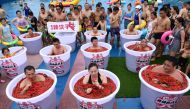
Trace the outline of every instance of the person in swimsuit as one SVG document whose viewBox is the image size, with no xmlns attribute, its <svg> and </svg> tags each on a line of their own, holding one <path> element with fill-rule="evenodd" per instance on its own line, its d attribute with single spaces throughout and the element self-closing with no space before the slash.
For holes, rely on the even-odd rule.
<svg viewBox="0 0 190 109">
<path fill-rule="evenodd" d="M 20 94 L 25 94 L 27 91 L 28 90 L 32 87 L 32 84 L 36 82 L 45 81 L 45 77 L 42 75 L 35 74 L 35 68 L 32 66 L 27 66 L 24 68 L 24 72 L 26 76 L 26 78 L 20 83 L 20 87 L 22 90 Z"/>
<path fill-rule="evenodd" d="M 71 13 L 68 13 L 67 16 L 67 21 L 74 21 L 74 19 Z"/>
<path fill-rule="evenodd" d="M 124 32 L 124 34 L 129 35 L 138 35 L 139 34 L 138 31 L 134 30 L 135 26 L 136 25 L 132 24 L 129 26 L 129 29 L 126 29 Z"/>
<path fill-rule="evenodd" d="M 140 14 L 141 6 L 139 5 L 138 4 L 135 8 L 136 12 L 134 16 L 134 25 L 138 25 L 142 23 L 140 23 L 141 21 L 141 12 Z"/>
<path fill-rule="evenodd" d="M 83 20 L 83 24 L 84 32 L 87 31 L 89 31 L 93 29 L 92 23 L 90 21 L 88 17 L 84 17 Z"/>
<path fill-rule="evenodd" d="M 124 29 L 127 29 L 128 24 L 133 20 L 133 10 L 130 8 L 132 8 L 132 4 L 130 2 L 127 6 L 127 9 L 125 13 L 124 11 L 124 17 L 123 15 L 124 23 Z"/>
<path fill-rule="evenodd" d="M 190 64 L 190 41 L 188 40 L 185 42 L 184 49 L 181 49 L 180 52 L 180 56 L 178 60 L 178 69 L 180 69 L 180 70 L 185 68 L 186 67 L 189 62 Z"/>
<path fill-rule="evenodd" d="M 98 25 L 99 21 L 100 21 L 100 17 L 102 13 L 101 9 L 100 11 L 101 8 L 100 4 L 97 4 L 96 7 L 96 11 L 94 12 L 95 14 L 95 20 L 94 25 Z M 100 27 L 97 28 L 100 29 Z"/>
<path fill-rule="evenodd" d="M 40 21 L 43 23 L 46 18 L 47 20 L 48 14 L 45 9 L 46 8 L 42 7 L 41 8 L 38 19 Z"/>
<path fill-rule="evenodd" d="M 62 8 L 59 6 L 56 7 L 57 12 L 54 13 L 54 20 L 57 22 L 66 21 L 66 13 L 64 13 L 62 12 Z"/>
<path fill-rule="evenodd" d="M 173 32 L 173 36 L 174 38 L 172 42 L 169 46 L 170 51 L 169 55 L 170 53 L 170 56 L 174 56 L 175 57 L 178 52 L 183 49 L 185 41 L 185 32 L 183 24 L 184 26 L 184 19 L 181 17 L 177 17 L 175 21 L 175 26 Z"/>
<path fill-rule="evenodd" d="M 31 11 L 27 4 L 28 3 L 24 3 L 24 7 L 23 10 L 25 14 L 26 17 L 28 17 L 30 11 Z"/>
<path fill-rule="evenodd" d="M 27 17 L 22 16 L 21 12 L 22 11 L 18 10 L 16 12 L 17 17 L 12 20 L 12 24 L 16 26 L 17 27 L 24 28 L 29 24 L 26 18 Z"/>
<path fill-rule="evenodd" d="M 3 57 L 1 57 L 2 59 L 7 58 L 9 58 L 16 55 L 18 53 L 24 49 L 24 47 L 22 47 L 22 48 L 12 53 L 11 54 L 9 48 L 3 48 L 2 51 Z"/>
<path fill-rule="evenodd" d="M 167 74 L 167 75 L 172 77 L 181 82 L 183 82 L 183 77 L 181 73 L 181 72 L 176 69 L 177 65 L 177 59 L 174 57 L 168 56 L 170 57 L 166 57 L 168 58 L 164 61 L 163 65 L 158 66 L 152 69 L 152 72 L 157 73 Z M 159 83 L 159 80 L 157 79 L 152 80 L 156 83 Z M 163 82 L 162 86 L 166 86 L 167 88 L 167 84 L 164 84 Z"/>
<path fill-rule="evenodd" d="M 88 3 L 85 3 L 85 8 L 82 12 L 82 17 L 86 16 L 86 17 L 90 18 L 91 14 L 92 14 L 92 10 L 90 10 L 89 5 Z"/>
<path fill-rule="evenodd" d="M 100 30 L 106 31 L 108 29 L 106 27 L 107 23 L 106 25 L 106 20 L 104 16 L 100 16 L 100 20 L 97 26 L 97 29 L 100 25 Z"/>
<path fill-rule="evenodd" d="M 155 57 L 161 57 L 163 52 L 164 46 L 160 41 L 161 37 L 162 36 L 164 32 L 169 31 L 171 26 L 170 25 L 170 20 L 167 16 L 167 10 L 165 8 L 161 8 L 160 11 L 160 17 L 157 17 L 155 24 L 152 28 L 153 28 L 149 36 L 152 36 L 150 42 L 154 44 L 155 44 L 156 48 L 155 54 L 151 60 L 152 61 L 153 61 L 157 58 Z"/>
<path fill-rule="evenodd" d="M 171 6 L 171 14 L 170 18 L 171 24 L 171 28 L 172 30 L 175 26 L 175 20 L 178 16 L 179 12 L 179 8 L 177 6 L 173 6 L 172 8 Z"/>
<path fill-rule="evenodd" d="M 33 33 L 33 30 L 30 26 L 27 31 L 28 31 L 28 33 L 25 37 L 24 35 L 24 38 L 33 38 L 39 36 L 39 34 L 37 33 Z"/>
<path fill-rule="evenodd" d="M 0 28 L 0 37 L 1 37 L 3 41 L 8 42 L 9 42 L 13 41 L 13 37 L 12 37 L 11 33 L 13 33 L 12 29 L 11 29 L 10 25 L 8 25 L 5 18 L 2 18 L 1 20 L 2 26 Z"/>
<path fill-rule="evenodd" d="M 33 15 L 33 12 L 29 12 L 28 16 L 30 19 L 30 23 L 32 28 L 37 32 L 37 21 L 38 21 L 36 17 Z"/>
<path fill-rule="evenodd" d="M 61 45 L 59 39 L 58 38 L 54 38 L 53 41 L 53 43 L 54 47 L 53 47 L 51 52 L 50 55 L 59 55 L 65 53 L 67 51 L 65 47 Z"/>
<path fill-rule="evenodd" d="M 98 65 L 95 63 L 90 63 L 88 67 L 89 74 L 85 76 L 83 80 L 83 84 L 92 84 L 98 87 L 98 88 L 103 90 L 105 88 L 101 85 L 103 84 L 107 84 L 107 77 L 104 75 L 99 73 L 98 69 Z M 91 93 L 93 89 L 92 88 L 88 88 L 84 91 L 88 94 Z"/>
<path fill-rule="evenodd" d="M 179 13 L 179 17 L 181 17 L 185 19 L 187 16 L 188 11 L 187 7 L 187 3 L 183 3 L 182 9 L 181 9 Z"/>
</svg>

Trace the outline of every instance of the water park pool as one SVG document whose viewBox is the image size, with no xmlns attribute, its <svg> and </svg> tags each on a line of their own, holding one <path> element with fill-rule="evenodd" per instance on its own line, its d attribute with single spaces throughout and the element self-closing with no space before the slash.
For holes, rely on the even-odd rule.
<svg viewBox="0 0 190 109">
<path fill-rule="evenodd" d="M 122 50 L 122 48 L 118 48 L 115 46 L 113 46 L 111 51 L 110 54 L 110 58 L 111 58 L 109 62 L 108 69 L 113 72 L 117 72 L 119 76 L 126 72 L 128 74 L 120 78 L 124 79 L 128 77 L 127 76 L 131 77 L 129 81 L 131 82 L 127 83 L 121 83 L 121 85 L 128 86 L 126 85 L 132 84 L 135 86 L 131 86 L 131 90 L 137 87 L 138 87 L 134 92 L 135 94 L 129 92 L 129 94 L 125 94 L 126 92 L 120 91 L 117 97 L 116 101 L 117 105 L 117 109 L 126 109 L 127 106 L 128 108 L 129 109 L 143 109 L 139 96 L 140 96 L 140 81 L 135 79 L 139 77 L 133 73 L 128 73 L 131 71 L 126 71 L 125 66 L 125 62 L 124 62 L 125 58 L 125 51 Z M 77 58 L 78 56 L 79 54 L 82 58 L 80 51 L 80 49 L 81 48 L 77 47 L 74 52 L 71 53 L 70 62 L 70 69 L 69 73 L 63 76 L 57 78 L 56 91 L 56 98 L 57 108 L 61 105 L 62 95 L 64 92 L 66 85 L 68 79 L 70 75 L 70 72 L 78 72 L 73 69 L 73 68 L 77 66 L 76 61 L 78 59 L 78 61 L 81 60 Z M 10 21 L 14 18 L 16 17 L 16 10 L 22 10 L 22 8 L 19 4 L 19 0 L 0 0 L 0 4 L 2 4 L 2 6 L 6 11 L 8 20 Z M 44 3 L 47 8 L 50 1 L 51 0 L 25 0 L 28 5 L 33 12 L 34 12 L 34 16 L 38 17 L 39 13 L 39 11 L 40 3 Z M 179 7 L 181 7 L 183 2 L 186 2 L 190 0 L 164 0 L 162 4 L 168 4 L 169 2 L 171 6 L 174 5 L 178 4 Z M 105 9 L 109 7 L 109 5 L 105 3 L 109 1 L 110 0 L 95 0 L 95 4 L 99 2 L 102 2 L 103 6 Z M 125 10 L 126 8 L 126 4 L 131 3 L 134 4 L 135 0 L 126 0 L 126 3 L 122 5 L 122 9 Z M 11 106 L 6 108 L 9 109 L 20 109 L 14 101 Z M 91 4 L 92 0 L 82 0 L 78 3 L 83 6 L 86 2 L 86 1 Z M 48 69 L 45 64 L 46 63 L 42 62 L 39 67 L 39 69 Z M 14 33 L 18 36 L 20 34 L 16 27 L 12 25 Z M 112 63 L 123 63 L 121 66 L 116 66 Z M 116 70 L 121 67 L 123 67 L 119 72 Z M 122 23 L 121 30 L 123 27 L 123 21 Z M 95 9 L 95 5 L 93 5 L 93 9 Z M 126 90 L 126 88 L 121 87 L 124 88 L 121 90 Z M 68 11 L 68 8 L 66 8 L 66 11 Z M 161 7 L 161 5 L 158 6 Z M 0 47 L 4 47 L 2 46 L 0 46 Z M 134 83 L 132 82 L 135 81 Z"/>
</svg>

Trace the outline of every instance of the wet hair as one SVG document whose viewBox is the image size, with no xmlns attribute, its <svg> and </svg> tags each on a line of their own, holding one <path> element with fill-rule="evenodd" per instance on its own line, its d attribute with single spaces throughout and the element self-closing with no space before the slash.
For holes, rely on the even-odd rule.
<svg viewBox="0 0 190 109">
<path fill-rule="evenodd" d="M 88 67 L 88 69 L 89 71 L 92 67 L 96 67 L 98 70 L 98 65 L 95 63 L 90 63 Z"/>
<path fill-rule="evenodd" d="M 181 17 L 177 17 L 176 19 L 183 27 L 185 24 L 185 22 L 183 18 Z"/>
<path fill-rule="evenodd" d="M 25 67 L 24 70 L 24 71 L 26 75 L 26 71 L 29 70 L 29 71 L 34 70 L 35 72 L 35 70 L 34 66 L 29 65 Z"/>
<path fill-rule="evenodd" d="M 167 56 L 165 60 L 166 61 L 167 61 L 171 62 L 173 66 L 176 66 L 178 63 L 177 59 L 175 57 L 171 56 Z"/>
<path fill-rule="evenodd" d="M 28 14 L 28 15 L 33 16 L 33 12 L 30 11 Z"/>
<path fill-rule="evenodd" d="M 114 5 L 113 10 L 114 12 L 119 11 L 119 8 L 115 6 Z"/>
<path fill-rule="evenodd" d="M 74 10 L 78 10 L 78 6 L 77 8 L 75 5 Z"/>
<path fill-rule="evenodd" d="M 96 4 L 96 7 L 101 7 L 101 5 L 100 4 Z"/>
<path fill-rule="evenodd" d="M 51 42 L 56 43 L 56 42 L 60 43 L 60 40 L 57 38 L 53 38 L 53 41 Z"/>
<path fill-rule="evenodd" d="M 6 18 L 1 18 L 0 21 L 1 23 L 3 20 L 6 21 Z"/>
<path fill-rule="evenodd" d="M 163 7 L 159 10 L 164 12 L 167 13 L 166 10 L 166 9 L 167 8 Z"/>
<path fill-rule="evenodd" d="M 126 6 L 128 6 L 132 7 L 132 4 L 130 3 Z"/>
<path fill-rule="evenodd" d="M 30 27 L 26 30 L 29 31 L 27 30 L 32 30 L 33 32 L 33 28 Z"/>
<path fill-rule="evenodd" d="M 41 7 L 41 10 L 45 10 L 45 8 L 43 7 Z"/>
<path fill-rule="evenodd" d="M 157 12 L 153 11 L 155 12 L 152 12 L 150 13 L 157 17 Z"/>
<path fill-rule="evenodd" d="M 2 54 L 4 54 L 5 50 L 10 51 L 9 48 L 6 47 L 2 49 Z"/>
<path fill-rule="evenodd" d="M 96 37 L 92 37 L 91 40 L 92 43 L 94 40 L 98 40 L 98 38 Z"/>
<path fill-rule="evenodd" d="M 71 13 L 68 13 L 67 16 L 72 15 Z"/>
<path fill-rule="evenodd" d="M 82 9 L 82 5 L 78 5 L 77 7 L 81 7 Z"/>
<path fill-rule="evenodd" d="M 107 8 L 108 11 L 112 13 L 112 8 Z"/>
<path fill-rule="evenodd" d="M 172 8 L 177 12 L 175 13 L 179 14 L 179 8 L 176 6 L 172 6 Z"/>
<path fill-rule="evenodd" d="M 16 13 L 17 15 L 20 11 L 21 14 L 21 11 L 19 10 L 17 10 Z"/>
</svg>

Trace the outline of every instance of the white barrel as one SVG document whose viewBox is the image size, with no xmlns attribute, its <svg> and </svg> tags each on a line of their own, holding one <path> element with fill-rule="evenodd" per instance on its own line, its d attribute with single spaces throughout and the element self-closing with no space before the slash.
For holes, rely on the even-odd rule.
<svg viewBox="0 0 190 109">
<path fill-rule="evenodd" d="M 99 36 L 94 36 L 97 37 L 98 39 L 98 41 L 103 42 L 105 42 L 105 40 L 107 33 L 106 31 L 98 30 L 98 32 L 102 35 Z M 93 37 L 95 37 L 91 35 L 91 34 L 93 30 L 89 31 L 87 31 L 83 34 L 86 36 L 86 40 L 87 42 L 91 42 L 91 38 Z"/>
<path fill-rule="evenodd" d="M 9 99 L 17 103 L 18 106 L 23 109 L 56 109 L 56 95 L 55 86 L 57 82 L 57 78 L 55 74 L 52 72 L 48 70 L 40 69 L 36 70 L 36 73 L 43 73 L 52 78 L 54 81 L 53 85 L 45 92 L 42 94 L 38 96 L 26 99 L 18 99 L 12 96 L 13 91 L 19 81 L 23 79 L 25 76 L 25 74 L 24 73 L 16 77 L 7 85 L 6 90 L 6 94 Z"/>
<path fill-rule="evenodd" d="M 23 42 L 24 45 L 27 49 L 27 53 L 30 54 L 38 54 L 40 50 L 43 46 L 42 41 L 42 33 L 40 32 L 33 32 L 39 34 L 39 36 L 31 38 L 24 38 L 28 33 L 21 34 L 19 37 Z"/>
<path fill-rule="evenodd" d="M 111 49 L 112 49 L 112 46 L 110 44 L 102 42 L 98 42 L 98 44 L 99 46 L 107 48 L 107 50 L 102 52 L 89 52 L 85 51 L 87 48 L 92 47 L 92 43 L 88 43 L 81 46 L 81 50 L 83 54 L 85 61 L 85 68 L 87 68 L 90 63 L 93 62 L 97 63 L 100 69 L 101 68 L 106 69 L 108 65 L 109 58 Z"/>
<path fill-rule="evenodd" d="M 123 46 L 126 42 L 135 41 L 139 41 L 141 37 L 142 33 L 141 31 L 137 30 L 135 30 L 139 33 L 136 35 L 128 35 L 124 34 L 124 32 L 126 29 L 122 30 L 120 30 L 121 42 L 122 48 Z M 123 49 L 124 49 L 124 48 L 123 47 Z"/>
<path fill-rule="evenodd" d="M 149 65 L 153 52 L 157 49 L 156 48 L 153 44 L 149 43 L 148 42 L 148 46 L 152 48 L 152 50 L 148 51 L 142 52 L 131 50 L 126 47 L 130 47 L 128 46 L 133 45 L 137 43 L 140 43 L 140 41 L 130 41 L 132 42 L 127 42 L 124 44 L 125 54 L 126 62 L 126 66 L 128 69 L 129 70 L 135 73 L 139 73 L 137 72 L 143 67 Z"/>
<path fill-rule="evenodd" d="M 93 105 L 97 105 L 101 107 L 101 109 L 113 109 L 113 105 L 115 101 L 115 97 L 118 92 L 120 88 L 120 81 L 118 77 L 113 73 L 107 70 L 99 69 L 100 74 L 104 74 L 105 76 L 110 78 L 114 82 L 116 86 L 116 90 L 111 94 L 105 97 L 97 99 L 93 99 L 85 98 L 80 96 L 74 92 L 74 86 L 78 80 L 85 76 L 85 75 L 89 74 L 88 70 L 84 70 L 74 75 L 70 81 L 69 86 L 69 90 L 70 88 L 71 93 L 77 100 L 78 106 L 81 107 L 80 105 L 81 103 L 85 104 L 90 103 Z M 83 105 L 84 106 L 82 107 L 87 109 L 88 107 Z M 94 107 L 94 108 L 91 109 L 98 109 Z"/>
<path fill-rule="evenodd" d="M 25 46 L 24 49 L 17 53 L 13 56 L 8 58 L 2 58 L 2 59 L 0 58 L 0 64 L 1 72 L 4 73 L 7 77 L 12 78 L 13 78 L 22 73 L 27 63 L 27 58 L 26 53 L 27 49 Z M 11 47 L 9 48 L 10 52 L 10 53 L 17 52 L 15 51 L 19 50 L 23 48 L 20 46 L 14 46 L 16 47 Z M 0 53 L 0 57 L 4 57 L 3 56 L 3 55 L 4 54 Z"/>
<path fill-rule="evenodd" d="M 141 82 L 141 98 L 140 96 L 142 107 L 143 105 L 144 109 L 168 109 L 175 108 L 175 105 L 178 99 L 184 94 L 189 91 L 190 87 L 190 81 L 187 75 L 185 75 L 188 82 L 188 87 L 180 91 L 168 91 L 157 88 L 153 86 L 146 82 L 142 76 L 142 72 L 149 66 L 146 66 L 142 68 L 139 73 L 139 78 Z"/>
<path fill-rule="evenodd" d="M 52 51 L 53 45 L 48 46 L 43 48 L 43 49 L 40 50 L 40 54 L 42 57 L 48 69 L 52 71 L 58 76 L 62 76 L 68 73 L 70 69 L 70 56 L 71 50 L 72 48 L 68 45 L 63 45 L 63 44 L 61 45 L 65 47 L 67 51 L 65 53 L 58 55 L 50 55 L 50 54 Z"/>
<path fill-rule="evenodd" d="M 57 32 L 57 34 L 56 32 L 54 36 L 60 40 L 61 44 L 63 44 L 70 45 L 72 48 L 72 52 L 75 50 L 76 46 L 76 40 L 77 32 Z"/>
</svg>

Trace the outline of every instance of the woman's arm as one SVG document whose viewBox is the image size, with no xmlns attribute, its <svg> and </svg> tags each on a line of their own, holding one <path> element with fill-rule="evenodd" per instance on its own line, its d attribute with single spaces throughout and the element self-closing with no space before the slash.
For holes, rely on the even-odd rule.
<svg viewBox="0 0 190 109">
<path fill-rule="evenodd" d="M 101 74 L 102 85 L 103 84 L 107 84 L 107 77 L 103 74 Z"/>
<path fill-rule="evenodd" d="M 184 30 L 180 32 L 181 38 L 181 49 L 185 48 L 184 47 L 185 37 L 185 31 Z"/>
</svg>

